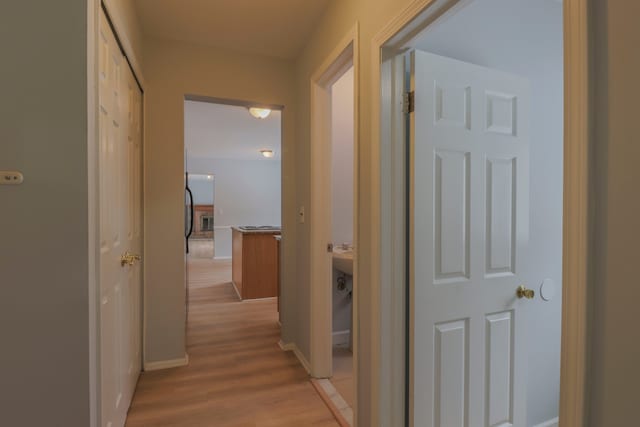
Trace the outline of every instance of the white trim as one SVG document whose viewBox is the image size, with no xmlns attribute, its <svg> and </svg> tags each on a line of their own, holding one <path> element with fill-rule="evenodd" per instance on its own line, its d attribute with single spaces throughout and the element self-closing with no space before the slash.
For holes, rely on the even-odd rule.
<svg viewBox="0 0 640 427">
<path fill-rule="evenodd" d="M 336 331 L 332 332 L 332 343 L 334 347 L 337 346 L 342 346 L 347 345 L 350 343 L 350 339 L 351 331 L 349 330 L 344 330 L 340 331 Z"/>
<path fill-rule="evenodd" d="M 295 343 L 290 343 L 284 344 L 281 339 L 278 343 L 279 347 L 284 351 L 292 351 L 299 361 L 302 366 L 308 374 L 311 374 L 311 369 L 310 364 Z"/>
<path fill-rule="evenodd" d="M 399 51 L 427 23 L 456 7 L 467 4 L 469 0 L 415 0 L 385 26 L 372 40 L 371 134 L 372 166 L 371 212 L 372 216 L 371 240 L 372 261 L 370 266 L 371 272 L 372 348 L 371 388 L 374 399 L 371 406 L 371 425 L 390 426 L 403 425 L 403 413 L 398 406 L 397 381 L 392 381 L 391 386 L 380 387 L 381 379 L 385 379 L 385 370 L 391 370 L 395 376 L 404 371 L 403 350 L 391 344 L 396 334 L 405 334 L 405 327 L 395 302 L 404 297 L 405 290 L 403 277 L 395 268 L 405 255 L 393 250 L 405 236 L 398 236 L 399 230 L 395 229 L 393 204 L 381 203 L 385 194 L 395 199 L 394 176 L 397 172 L 388 145 L 393 143 L 393 132 L 389 117 L 393 112 L 382 103 L 382 76 L 381 64 Z M 580 427 L 585 424 L 587 347 L 588 341 L 588 259 L 590 247 L 590 199 L 589 192 L 591 132 L 589 126 L 590 96 L 588 8 L 587 0 L 564 0 L 565 112 L 563 275 L 563 314 L 560 415 L 563 427 Z M 382 294 L 395 296 L 383 300 L 389 304 L 381 304 Z M 389 328 L 380 328 L 387 321 L 392 323 Z"/>
<path fill-rule="evenodd" d="M 331 281 L 331 257 L 326 248 L 331 239 L 331 185 L 326 179 L 326 171 L 330 169 L 331 162 L 330 137 L 327 133 L 330 128 L 330 87 L 352 64 L 354 68 L 354 175 L 354 238 L 356 255 L 358 246 L 359 184 L 359 67 L 357 59 L 359 55 L 358 44 L 359 28 L 358 23 L 347 33 L 312 75 L 310 82 L 311 152 L 311 199 L 310 212 L 311 222 L 310 239 L 311 251 L 310 270 L 311 296 L 310 341 L 311 375 L 316 378 L 329 378 L 332 373 L 332 302 L 331 289 L 328 285 Z M 358 272 L 358 258 L 355 254 L 353 282 L 354 295 L 353 302 L 353 338 L 354 365 L 358 364 L 358 317 L 359 313 Z M 354 381 L 357 389 L 357 375 L 358 369 L 354 369 Z"/>
<path fill-rule="evenodd" d="M 557 417 L 555 418 L 542 423 L 535 426 L 533 427 L 558 427 L 559 425 L 559 418 Z"/>
<path fill-rule="evenodd" d="M 240 301 L 243 301 L 242 297 L 234 281 L 232 280 L 231 282 L 236 293 Z"/>
<path fill-rule="evenodd" d="M 341 427 L 345 423 L 350 426 L 354 426 L 354 415 L 353 410 L 345 400 L 329 379 L 313 379 L 312 382 L 319 387 L 319 391 L 316 387 L 317 392 L 324 394 L 324 396 L 321 396 L 327 405 L 336 418 Z M 339 416 L 343 419 L 338 419 Z"/>
<path fill-rule="evenodd" d="M 295 346 L 295 344 L 294 343 L 290 343 L 286 344 L 281 340 L 278 341 L 278 346 L 284 351 L 292 351 Z"/>
<path fill-rule="evenodd" d="M 216 257 L 214 255 L 214 260 L 231 260 L 232 258 L 232 256 Z"/>
<path fill-rule="evenodd" d="M 189 356 L 185 353 L 184 357 L 176 359 L 160 361 L 152 362 L 145 362 L 144 367 L 144 371 L 153 371 L 166 369 L 185 366 L 189 364 Z"/>
<path fill-rule="evenodd" d="M 372 401 L 369 410 L 370 424 L 388 427 L 404 425 L 405 405 L 405 344 L 406 330 L 404 318 L 406 288 L 404 210 L 404 181 L 405 167 L 403 159 L 399 159 L 396 141 L 403 136 L 402 126 L 396 126 L 391 122 L 395 119 L 399 102 L 393 92 L 401 88 L 395 86 L 403 77 L 394 78 L 398 65 L 393 59 L 400 51 L 383 58 L 383 47 L 413 26 L 420 14 L 437 0 L 418 0 L 411 3 L 376 34 L 372 40 L 371 65 L 372 74 L 371 125 L 371 261 L 370 270 L 371 308 L 372 364 L 370 372 Z M 383 76 L 389 87 L 382 91 Z"/>
<path fill-rule="evenodd" d="M 99 222 L 98 215 L 99 209 L 98 184 L 99 180 L 98 171 L 98 142 L 99 137 L 98 120 L 98 38 L 99 0 L 87 0 L 87 162 L 88 180 L 87 184 L 88 194 L 88 264 L 89 275 L 88 279 L 89 371 L 89 427 L 98 427 L 100 418 L 101 392 L 100 367 L 100 306 L 99 283 L 100 266 L 99 257 Z"/>
</svg>

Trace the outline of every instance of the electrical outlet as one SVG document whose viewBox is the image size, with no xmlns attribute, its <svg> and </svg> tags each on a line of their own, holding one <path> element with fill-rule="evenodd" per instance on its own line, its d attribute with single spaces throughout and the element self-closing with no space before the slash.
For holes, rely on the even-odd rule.
<svg viewBox="0 0 640 427">
<path fill-rule="evenodd" d="M 18 185 L 23 183 L 24 179 L 22 173 L 15 171 L 0 171 L 0 185 Z"/>
</svg>

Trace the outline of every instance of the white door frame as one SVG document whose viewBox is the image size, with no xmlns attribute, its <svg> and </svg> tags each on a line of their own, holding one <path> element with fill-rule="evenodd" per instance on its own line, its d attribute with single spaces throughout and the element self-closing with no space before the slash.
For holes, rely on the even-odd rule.
<svg viewBox="0 0 640 427">
<path fill-rule="evenodd" d="M 372 40 L 372 191 L 372 253 L 381 257 L 371 265 L 372 289 L 373 337 L 380 340 L 373 347 L 379 349 L 373 369 L 371 415 L 375 425 L 392 427 L 403 425 L 405 393 L 405 345 L 398 345 L 397 337 L 406 335 L 405 316 L 405 299 L 406 295 L 405 258 L 406 230 L 402 227 L 405 205 L 403 182 L 406 170 L 397 147 L 404 145 L 404 128 L 397 123 L 401 103 L 398 97 L 397 68 L 393 58 L 403 51 L 408 41 L 436 19 L 470 2 L 470 0 L 414 0 L 397 16 L 390 21 Z M 559 423 L 563 427 L 582 427 L 586 419 L 586 383 L 589 302 L 588 297 L 588 265 L 592 233 L 590 227 L 590 154 L 593 138 L 589 125 L 591 106 L 590 92 L 588 0 L 564 0 L 564 73 L 565 77 L 563 259 L 563 299 L 560 409 Z"/>
<path fill-rule="evenodd" d="M 311 308 L 310 329 L 310 374 L 316 378 L 329 378 L 332 374 L 332 317 L 331 264 L 327 255 L 327 245 L 331 240 L 331 181 L 327 179 L 327 171 L 331 171 L 331 86 L 352 64 L 354 68 L 354 193 L 354 256 L 352 333 L 354 364 L 357 364 L 359 344 L 358 325 L 359 302 L 358 283 L 358 219 L 359 169 L 358 165 L 359 135 L 359 106 L 358 25 L 356 24 L 343 38 L 321 65 L 312 75 L 310 83 L 311 151 L 311 197 L 309 217 L 310 223 Z M 357 369 L 354 369 L 354 379 L 357 391 Z"/>
<path fill-rule="evenodd" d="M 98 159 L 99 151 L 98 147 L 99 135 L 99 87 L 98 28 L 100 4 L 98 0 L 87 0 L 87 146 L 88 154 L 87 158 L 88 184 L 88 257 L 89 261 L 88 290 L 89 378 L 89 427 L 98 427 L 101 418 L 100 405 L 101 400 L 100 365 L 100 274 L 99 264 L 100 254 L 99 229 L 99 182 Z"/>
</svg>

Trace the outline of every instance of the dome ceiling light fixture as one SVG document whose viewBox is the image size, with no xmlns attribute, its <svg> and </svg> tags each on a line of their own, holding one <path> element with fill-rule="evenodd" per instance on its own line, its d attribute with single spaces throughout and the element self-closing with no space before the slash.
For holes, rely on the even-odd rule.
<svg viewBox="0 0 640 427">
<path fill-rule="evenodd" d="M 270 114 L 272 110 L 267 108 L 251 107 L 249 109 L 249 113 L 254 117 L 259 119 L 263 119 L 267 118 Z"/>
<path fill-rule="evenodd" d="M 263 149 L 259 151 L 261 153 L 263 157 L 267 158 L 271 158 L 274 156 L 274 152 L 272 150 L 264 149 Z"/>
</svg>

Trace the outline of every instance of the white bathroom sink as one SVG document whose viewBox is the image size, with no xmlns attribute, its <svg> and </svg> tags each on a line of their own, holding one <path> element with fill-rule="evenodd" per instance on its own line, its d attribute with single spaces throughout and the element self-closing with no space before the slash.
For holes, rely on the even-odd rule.
<svg viewBox="0 0 640 427">
<path fill-rule="evenodd" d="M 333 267 L 337 270 L 348 275 L 353 275 L 353 249 L 344 249 L 334 248 L 333 255 Z"/>
</svg>

